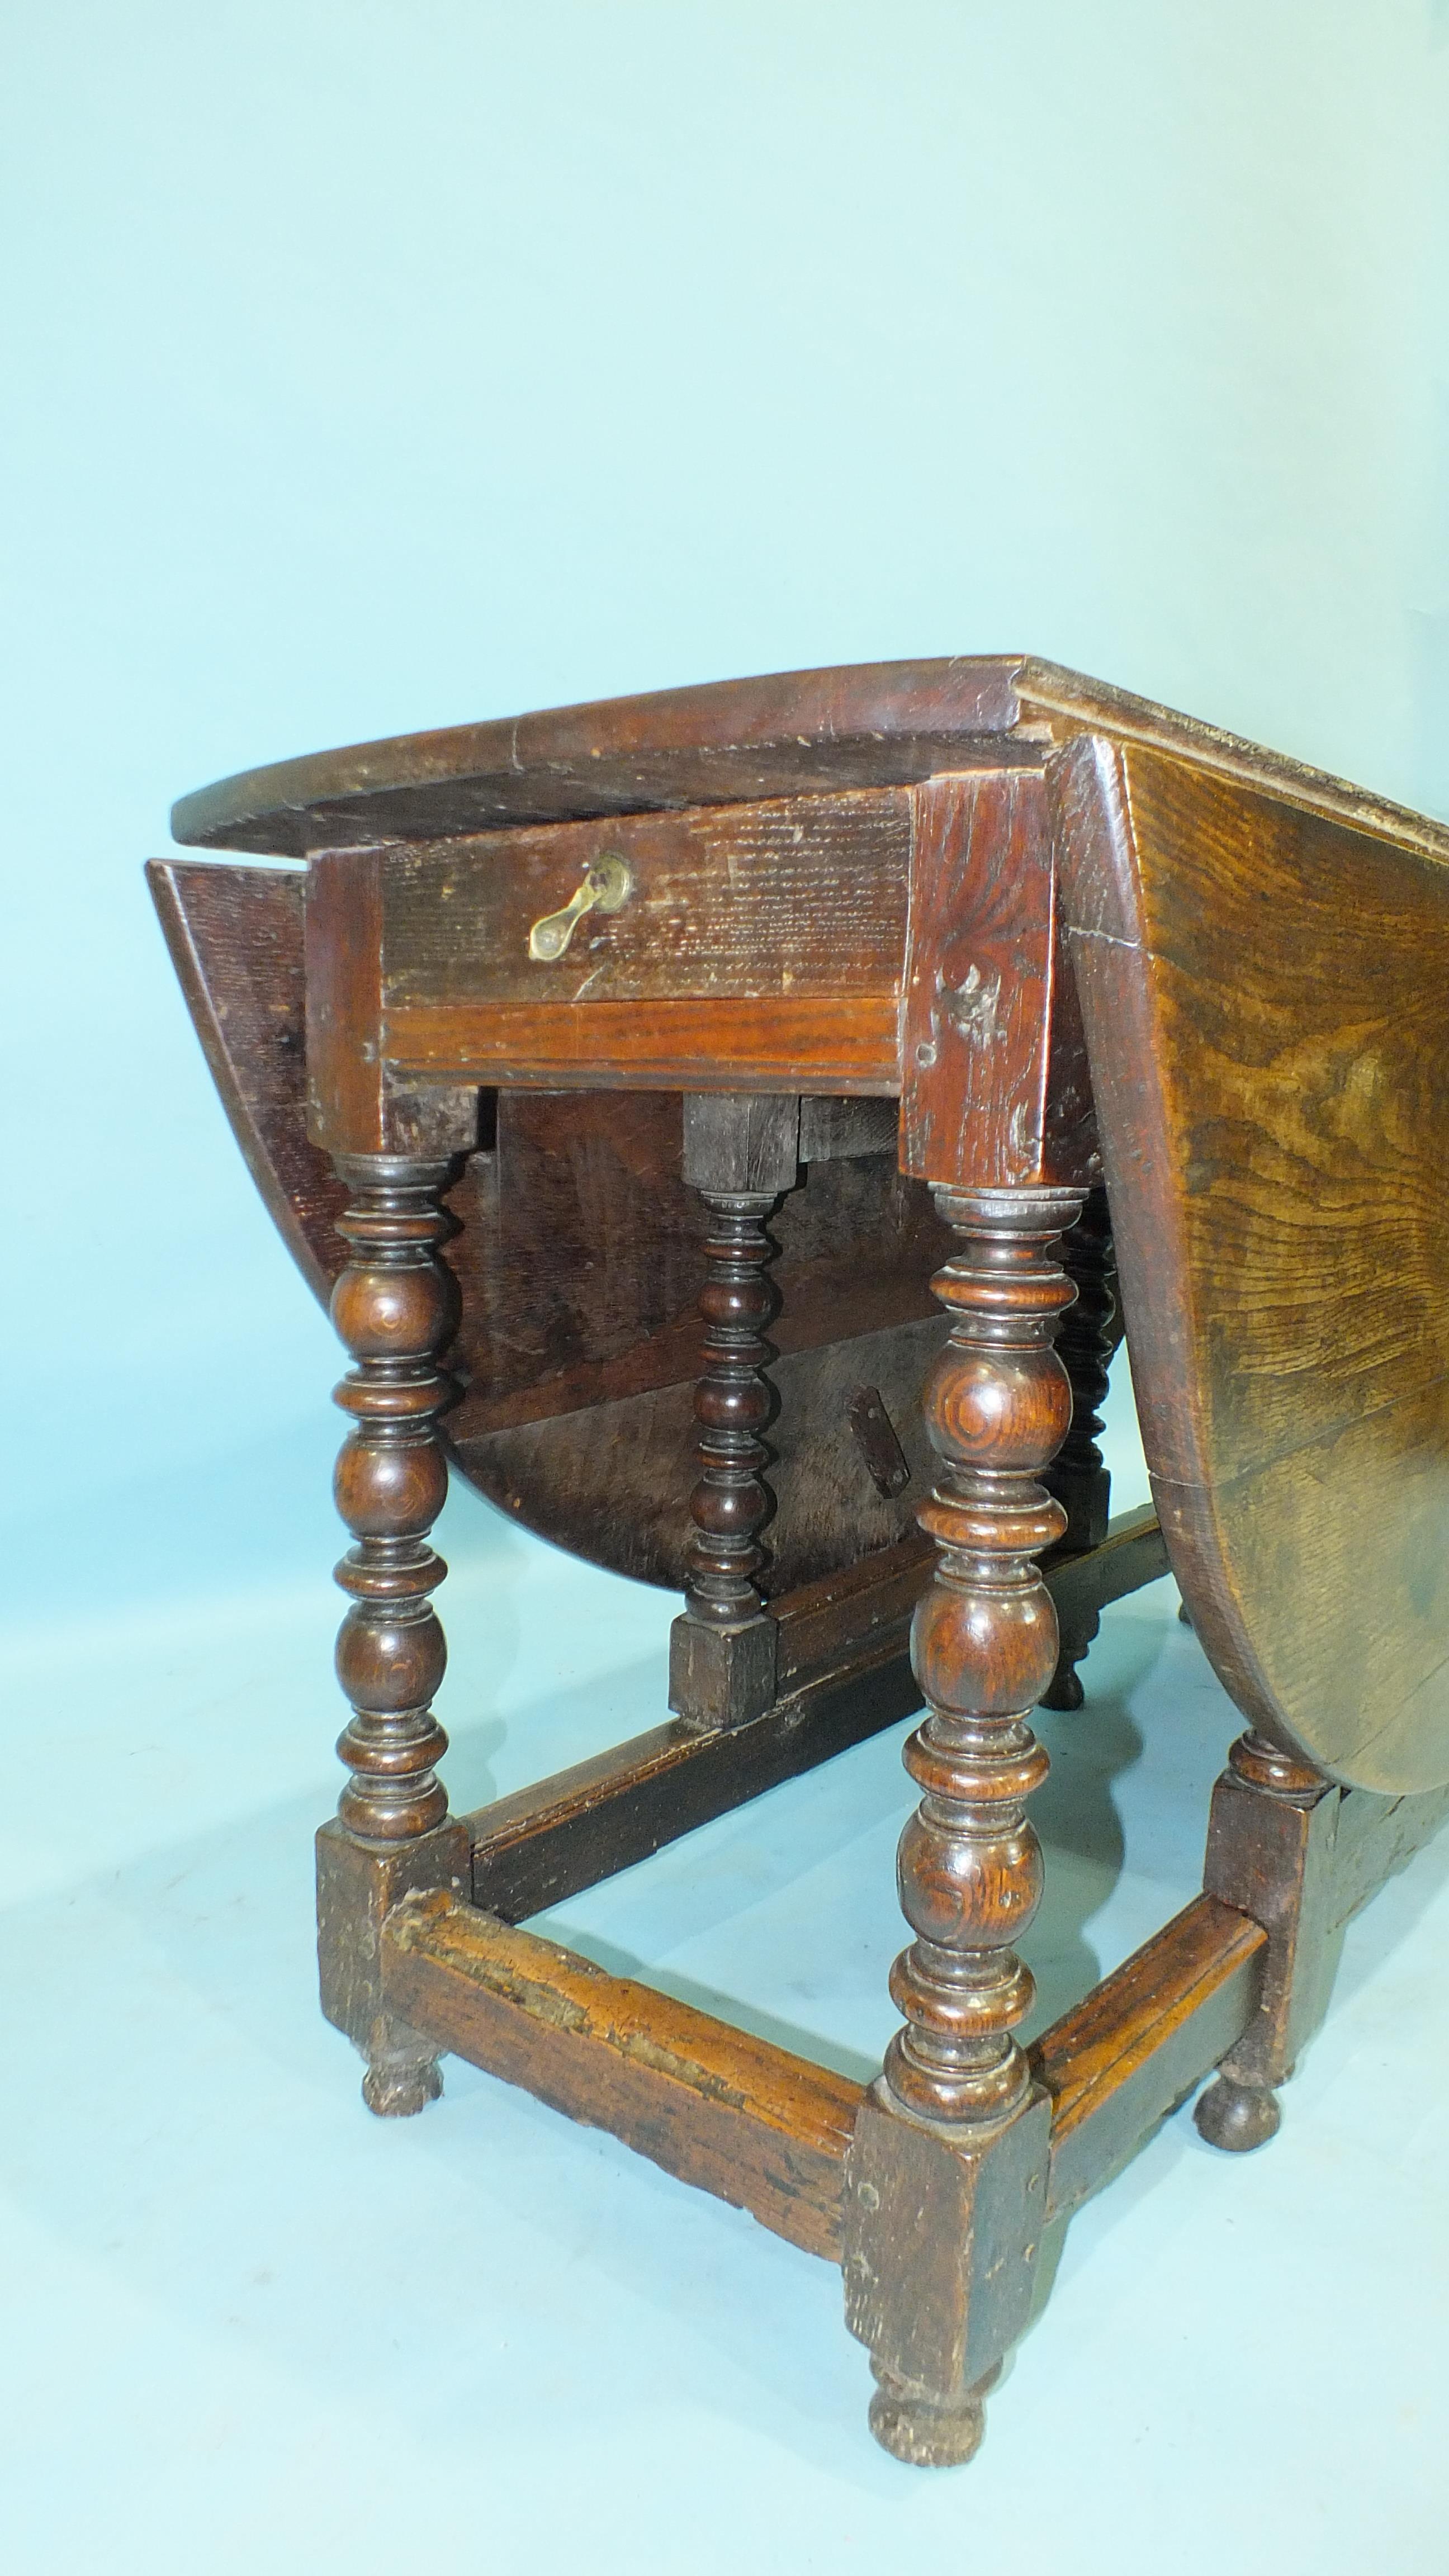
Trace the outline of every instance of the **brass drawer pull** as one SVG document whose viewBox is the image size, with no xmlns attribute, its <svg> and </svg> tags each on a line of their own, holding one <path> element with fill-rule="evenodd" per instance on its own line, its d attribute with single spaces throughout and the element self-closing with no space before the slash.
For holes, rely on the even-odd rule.
<svg viewBox="0 0 1449 2576">
<path fill-rule="evenodd" d="M 528 954 L 536 962 L 555 962 L 566 953 L 578 921 L 592 909 L 608 915 L 619 912 L 632 890 L 632 874 L 622 857 L 615 853 L 604 853 L 590 867 L 581 886 L 565 907 L 534 922 L 529 935 Z"/>
</svg>

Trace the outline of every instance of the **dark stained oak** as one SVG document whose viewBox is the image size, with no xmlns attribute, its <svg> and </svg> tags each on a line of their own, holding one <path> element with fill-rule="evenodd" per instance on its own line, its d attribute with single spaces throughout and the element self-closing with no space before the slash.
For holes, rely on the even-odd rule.
<svg viewBox="0 0 1449 2576">
<path fill-rule="evenodd" d="M 1070 1386 L 1052 1341 L 1074 1291 L 1053 1253 L 1083 1205 L 1080 1191 L 996 1188 L 938 1192 L 939 1207 L 961 1242 L 934 1286 L 953 1321 L 924 1398 L 939 1479 L 918 1518 L 939 1554 L 912 1621 L 912 1662 L 928 1712 L 903 1756 L 922 1799 L 901 1838 L 897 1865 L 901 1907 L 916 1938 L 891 1970 L 891 1997 L 905 2016 L 855 2131 L 845 2272 L 847 2324 L 869 2348 L 877 2386 L 869 2423 L 882 2446 L 913 2465 L 952 2465 L 971 2457 L 982 2436 L 985 2387 L 1027 2317 L 1046 2192 L 1047 2104 L 1015 2035 L 1033 2002 L 1034 1980 L 1015 1947 L 1035 1915 L 1043 1889 L 1042 1854 L 1025 1805 L 1049 1767 L 1028 1720 L 1058 1665 L 1058 1620 L 1035 1559 L 1066 1531 L 1066 1515 L 1039 1480 L 1070 1424 Z"/>
<path fill-rule="evenodd" d="M 1070 1385 L 1053 1345 L 1058 1320 L 1074 1294 L 1053 1249 L 1081 1209 L 1079 1195 L 1044 1190 L 941 1192 L 938 1205 L 961 1239 L 958 1253 L 934 1283 L 953 1325 L 925 1394 L 939 1481 L 918 1515 L 939 1556 L 914 1615 L 911 1656 L 928 1714 L 903 1757 L 923 1799 L 901 1840 L 898 1870 L 902 1907 L 916 1938 L 892 1970 L 891 1991 L 906 2020 L 887 2052 L 884 2078 L 899 2105 L 921 2117 L 973 2126 L 1001 2121 L 1025 2102 L 1031 2079 L 1013 2031 L 1030 2009 L 1034 1986 L 1014 1947 L 1041 1901 L 1041 1855 L 1024 1804 L 1049 1767 L 1027 1721 L 1057 1667 L 1056 1611 L 1034 1559 L 1064 1533 L 1065 1514 L 1039 1481 L 1070 1424 Z"/>
<path fill-rule="evenodd" d="M 173 834 L 181 843 L 296 857 L 321 847 L 439 837 L 523 825 L 911 782 L 1018 757 L 1039 766 L 1043 749 L 1087 730 L 1167 744 L 1229 777 L 1260 778 L 1307 807 L 1387 823 L 1389 830 L 1443 846 L 1444 832 L 1420 816 L 1179 713 L 1034 657 L 998 654 L 788 673 L 681 688 L 352 746 L 237 774 L 180 800 L 171 813 Z"/>
<path fill-rule="evenodd" d="M 704 1217 L 682 1174 L 682 1101 L 674 1093 L 487 1092 L 449 1178 L 447 1263 L 459 1285 L 461 1309 L 451 1355 L 459 1394 L 442 1427 L 452 1462 L 519 1522 L 637 1579 L 679 1586 L 690 1528 L 684 1459 L 697 1366 Z M 918 1484 L 927 1471 L 916 1393 L 943 1328 L 928 1285 L 949 1242 L 926 1193 L 896 1170 L 894 1103 L 824 1096 L 801 1103 L 801 1178 L 771 1220 L 780 1308 L 771 1329 L 778 1408 L 767 1590 L 790 1590 L 897 1543 L 911 1527 L 916 1484 L 889 1498 L 877 1490 L 849 1426 L 848 1405 L 861 1383 L 878 1385 Z M 154 863 L 151 887 L 213 1075 L 264 1199 L 316 1294 L 326 1298 L 346 1254 L 336 1223 L 347 1196 L 327 1154 L 307 1138 L 302 878 L 292 871 L 207 862 Z M 335 963 L 313 1005 L 317 1017 L 341 982 Z"/>
<path fill-rule="evenodd" d="M 446 1006 L 391 1005 L 385 1015 L 387 1058 L 405 1087 L 470 1082 L 549 1088 L 571 1081 L 600 1090 L 685 1089 L 701 1064 L 718 1062 L 735 1091 L 781 1092 L 793 1086 L 840 1093 L 891 1094 L 898 1088 L 898 1003 L 895 994 L 859 995 L 840 1002 L 809 992 L 759 998 L 600 1000 L 577 1009 L 548 999 L 495 1005 L 483 1000 Z"/>
<path fill-rule="evenodd" d="M 1250 2028 L 1259 2006 L 1268 1938 L 1260 1922 L 1206 1894 L 1192 1903 L 1033 2044 L 1027 2053 L 1033 2074 L 1052 2100 L 1052 2123 L 1046 2215 L 1060 2218 L 1111 2179 L 1161 2120 L 1209 2074 Z"/>
<path fill-rule="evenodd" d="M 447 1571 L 428 1539 L 446 1495 L 447 1469 L 436 1426 L 451 1389 L 437 1362 L 456 1318 L 454 1283 L 435 1255 L 447 1225 L 438 1204 L 447 1166 L 378 1155 L 342 1161 L 339 1172 L 350 1194 L 339 1224 L 351 1255 L 333 1288 L 332 1318 L 355 1363 L 335 1395 L 354 1421 L 333 1479 L 337 1507 L 354 1538 L 335 1575 L 352 1600 L 337 1639 L 335 1672 L 352 1711 L 336 1750 L 350 1773 L 339 1800 L 339 1822 L 353 1842 L 383 1850 L 428 1841 L 446 1821 L 449 1802 L 435 1767 L 448 1742 L 431 1706 L 447 1665 L 445 1639 L 430 1596 Z M 441 2089 L 435 2054 L 404 2029 L 369 2033 L 365 2099 L 382 2116 L 416 2112 Z"/>
<path fill-rule="evenodd" d="M 775 1353 L 765 1336 L 778 1306 L 778 1292 L 767 1274 L 776 1249 L 765 1222 L 799 1178 L 800 1098 L 698 1093 L 684 1098 L 684 1174 L 703 1202 L 707 1223 L 700 1299 L 703 1368 L 694 1390 L 696 1480 L 690 1493 L 684 1612 L 670 1633 L 670 1708 L 699 1727 L 728 1727 L 762 1715 L 777 1697 L 777 1640 L 759 1585 L 769 1557 L 762 1536 L 773 1501 L 763 1477 L 775 1454 L 763 1436 L 775 1411 L 766 1366 Z"/>
<path fill-rule="evenodd" d="M 1223 1682 L 1252 1724 L 1341 1783 L 1388 1793 L 1432 1789 L 1449 1778 L 1449 1180 L 1449 1056 L 1443 1043 L 1443 994 L 1449 979 L 1449 860 L 1138 745 L 1083 738 L 1051 769 L 1064 900 L 1090 1047 L 1143 1437 L 1161 1521 L 1194 1625 Z"/>
<path fill-rule="evenodd" d="M 901 1168 L 934 1184 L 976 1188 L 1090 1183 L 1101 1171 L 1081 1022 L 1058 933 L 1054 869 L 1042 777 L 1031 770 L 1009 769 L 933 780 L 915 791 L 910 926 L 901 1035 Z"/>
<path fill-rule="evenodd" d="M 170 955 L 232 1130 L 267 1209 L 313 1292 L 325 1303 L 346 1252 L 336 1227 L 347 1197 L 346 1186 L 307 1136 L 304 1082 L 305 973 L 303 951 L 304 878 L 299 872 L 181 861 L 151 861 L 146 873 Z"/>
<path fill-rule="evenodd" d="M 997 742 L 1019 719 L 1011 657 L 874 665 L 689 687 L 363 745 L 245 772 L 180 800 L 171 817 L 176 839 L 205 846 L 297 855 L 319 846 L 466 833 L 516 825 L 734 802 L 919 779 Z"/>
<path fill-rule="evenodd" d="M 1108 1392 L 1110 1359 L 1121 1337 L 1115 1261 L 1105 1190 L 1093 1189 L 1078 1219 L 1062 1242 L 1061 1261 L 1078 1294 L 1063 1318 L 1056 1342 L 1072 1390 L 1072 1422 L 1066 1439 L 1046 1474 L 1047 1487 L 1068 1515 L 1059 1551 L 1075 1553 L 1101 1547 L 1109 1526 L 1110 1478 L 1097 1440 L 1104 1427 L 1101 1409 Z M 1084 1688 L 1077 1669 L 1097 1632 L 1097 1613 L 1090 1609 L 1080 1621 L 1060 1620 L 1058 1668 L 1041 1704 L 1055 1710 L 1073 1710 L 1084 1705 Z"/>
<path fill-rule="evenodd" d="M 1327 2009 L 1343 1923 L 1449 1811 L 1449 1071 L 1441 1034 L 1449 936 L 1449 831 L 1347 784 L 1050 663 L 1003 655 L 730 681 L 329 752 L 225 780 L 175 809 L 179 839 L 309 860 L 306 873 L 157 862 L 151 885 L 209 1064 L 266 1203 L 354 1353 L 338 1499 L 353 1533 L 338 1671 L 351 1704 L 341 1813 L 317 1837 L 322 2008 L 362 2052 L 375 2111 L 421 2110 L 449 2049 L 531 2090 L 841 2266 L 848 2326 L 870 2351 L 875 2436 L 903 2462 L 961 2464 L 982 2440 L 985 2400 L 1038 2297 L 1044 2230 L 1099 2188 L 1194 2087 L 1202 2136 L 1237 2152 L 1273 2137 L 1280 2088 Z M 925 1699 L 905 1758 L 922 1796 L 898 1855 L 910 1944 L 892 1974 L 904 2025 L 864 2089 L 519 1929 L 518 1923 L 902 1717 Z M 1031 1708 L 1081 1703 L 1076 1669 L 1105 1606 L 1170 1563 L 1198 1631 L 1247 1723 L 1213 1796 L 1203 1894 L 1033 2043 L 1019 2042 L 1032 1984 L 1019 1947 L 1042 1887 L 1028 1796 L 1045 1769 Z M 430 1533 L 450 1459 L 510 1515 L 617 1571 L 688 1588 L 671 1644 L 670 1721 L 465 1819 L 448 1815 L 433 1697 L 444 1666 Z M 1099 1405 L 1125 1320 L 1158 1508 L 1109 1527 Z"/>
<path fill-rule="evenodd" d="M 336 1578 L 353 1599 L 337 1643 L 337 1672 L 354 1712 L 338 1748 L 351 1773 L 338 1808 L 343 1825 L 364 1840 L 389 1842 L 414 1838 L 443 1822 L 448 1801 L 433 1767 L 448 1744 L 430 1706 L 446 1670 L 446 1645 L 430 1596 L 447 1571 L 427 1536 L 446 1496 L 446 1464 L 436 1426 L 451 1390 L 437 1356 L 450 1337 L 456 1309 L 452 1281 L 435 1255 L 446 1226 L 437 1202 L 447 1167 L 376 1156 L 343 1165 L 350 1200 L 340 1222 L 352 1255 L 333 1289 L 332 1317 L 355 1362 L 336 1394 L 354 1424 L 336 1465 L 335 1492 L 339 1511 L 354 1536 Z"/>
<path fill-rule="evenodd" d="M 447 1011 L 481 999 L 497 1005 L 575 1007 L 687 997 L 764 1001 L 774 995 L 895 998 L 900 988 L 912 838 L 912 803 L 901 790 L 874 790 L 846 796 L 808 796 L 598 824 L 556 825 L 404 847 L 378 855 L 385 891 L 383 998 L 388 1015 Z M 628 882 L 615 908 L 582 914 L 558 958 L 539 959 L 529 945 L 536 923 L 573 899 L 592 868 L 609 855 L 621 859 Z"/>
<path fill-rule="evenodd" d="M 385 1992 L 401 2017 L 436 2032 L 445 2047 L 496 2074 L 520 2083 L 576 2120 L 610 2130 L 658 2165 L 749 2211 L 775 2232 L 828 2259 L 839 2252 L 839 2180 L 861 2087 L 630 1980 L 616 1978 L 574 1953 L 439 1893 L 409 1899 L 390 1914 L 385 1927 Z"/>
</svg>

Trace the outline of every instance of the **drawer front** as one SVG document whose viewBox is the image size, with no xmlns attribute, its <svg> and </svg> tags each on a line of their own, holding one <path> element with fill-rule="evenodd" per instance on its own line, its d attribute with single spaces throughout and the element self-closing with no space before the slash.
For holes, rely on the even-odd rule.
<svg viewBox="0 0 1449 2576">
<path fill-rule="evenodd" d="M 387 1018 L 417 1028 L 420 1014 L 472 1004 L 538 1008 L 696 1000 L 896 1000 L 905 946 L 912 809 L 906 792 L 890 789 L 507 831 L 389 851 L 383 863 L 383 1005 Z"/>
</svg>

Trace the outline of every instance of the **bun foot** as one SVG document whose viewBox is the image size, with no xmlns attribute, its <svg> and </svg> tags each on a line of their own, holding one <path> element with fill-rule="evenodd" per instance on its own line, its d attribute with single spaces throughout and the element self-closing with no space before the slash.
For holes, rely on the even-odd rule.
<svg viewBox="0 0 1449 2576">
<path fill-rule="evenodd" d="M 443 2089 L 441 2069 L 437 2057 L 401 2061 L 377 2060 L 370 2063 L 362 2081 L 362 2096 L 368 2108 L 379 2117 L 401 2117 L 418 2113 L 439 2097 Z"/>
<path fill-rule="evenodd" d="M 1278 2132 L 1282 2111 L 1271 2088 L 1245 2085 L 1223 2074 L 1199 2097 L 1193 2111 L 1194 2122 L 1201 2136 L 1210 2144 L 1226 2152 L 1245 2153 L 1263 2145 Z"/>
<path fill-rule="evenodd" d="M 938 2405 L 873 2362 L 872 2367 L 878 2386 L 869 2408 L 869 2427 L 877 2442 L 894 2457 L 909 2466 L 942 2467 L 962 2465 L 974 2458 L 984 2436 L 984 2398 L 1000 2373 L 993 2370 L 956 2407 Z"/>
</svg>

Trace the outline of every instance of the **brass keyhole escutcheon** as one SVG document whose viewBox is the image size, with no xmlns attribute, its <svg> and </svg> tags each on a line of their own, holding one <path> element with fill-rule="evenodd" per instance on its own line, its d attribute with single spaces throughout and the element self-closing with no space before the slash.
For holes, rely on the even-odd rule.
<svg viewBox="0 0 1449 2576">
<path fill-rule="evenodd" d="M 581 885 L 565 907 L 538 920 L 531 926 L 527 953 L 534 962 L 555 962 L 566 953 L 579 920 L 594 909 L 605 915 L 619 912 L 632 890 L 632 875 L 624 859 L 617 853 L 603 853 L 589 868 Z"/>
</svg>

